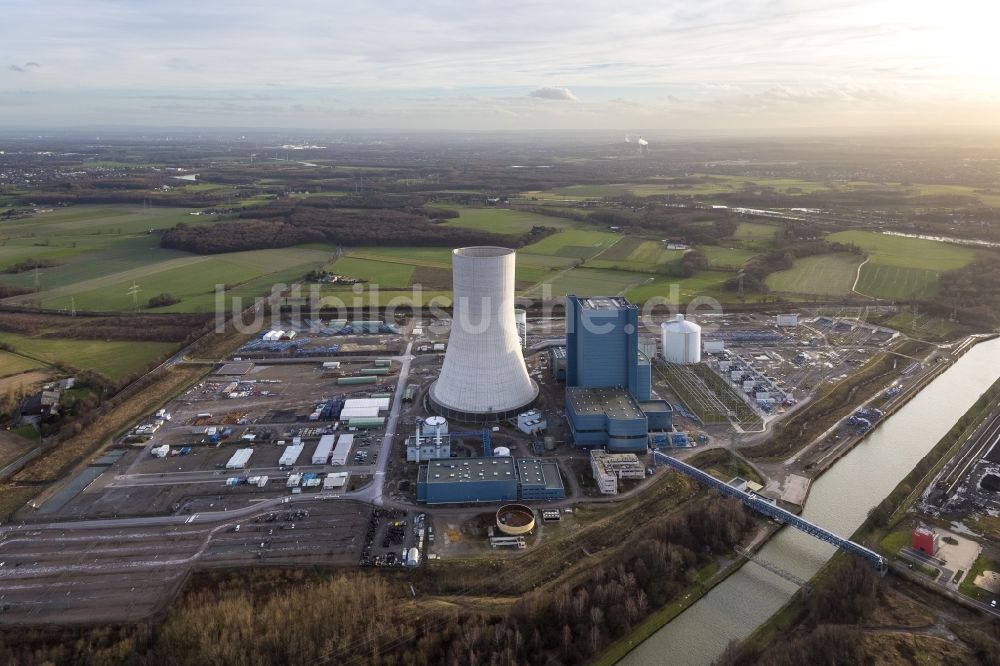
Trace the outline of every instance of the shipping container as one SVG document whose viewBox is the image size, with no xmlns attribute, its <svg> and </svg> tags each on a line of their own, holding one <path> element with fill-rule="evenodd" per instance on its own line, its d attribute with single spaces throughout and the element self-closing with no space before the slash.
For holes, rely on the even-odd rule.
<svg viewBox="0 0 1000 666">
<path fill-rule="evenodd" d="M 390 373 L 390 369 L 386 367 L 377 367 L 373 368 L 364 368 L 359 371 L 363 375 L 387 375 Z"/>
<path fill-rule="evenodd" d="M 356 376 L 352 377 L 343 377 L 337 378 L 336 383 L 338 385 L 355 385 L 374 384 L 378 382 L 378 378 L 375 376 Z"/>
</svg>

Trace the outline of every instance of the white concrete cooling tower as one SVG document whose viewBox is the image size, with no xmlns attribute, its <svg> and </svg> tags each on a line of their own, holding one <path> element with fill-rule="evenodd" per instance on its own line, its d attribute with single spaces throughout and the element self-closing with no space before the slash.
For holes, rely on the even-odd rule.
<svg viewBox="0 0 1000 666">
<path fill-rule="evenodd" d="M 539 390 L 528 374 L 521 349 L 514 311 L 515 250 L 499 247 L 469 247 L 453 250 L 453 320 L 443 366 L 439 378 L 430 389 L 430 400 L 432 408 L 442 415 L 460 420 L 481 422 L 513 417 L 534 401 Z"/>
</svg>

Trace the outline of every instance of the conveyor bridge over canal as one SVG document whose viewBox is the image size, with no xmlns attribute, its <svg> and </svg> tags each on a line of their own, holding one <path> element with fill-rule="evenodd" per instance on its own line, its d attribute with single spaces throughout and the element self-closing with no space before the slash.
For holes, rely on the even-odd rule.
<svg viewBox="0 0 1000 666">
<path fill-rule="evenodd" d="M 868 548 L 835 534 L 788 511 L 780 508 L 761 496 L 738 489 L 700 470 L 677 459 L 655 451 L 653 455 L 654 461 L 664 464 L 693 478 L 700 483 L 717 489 L 724 495 L 738 499 L 746 506 L 764 515 L 791 526 L 810 535 L 864 559 L 883 575 L 888 569 L 888 563 L 885 557 Z"/>
</svg>

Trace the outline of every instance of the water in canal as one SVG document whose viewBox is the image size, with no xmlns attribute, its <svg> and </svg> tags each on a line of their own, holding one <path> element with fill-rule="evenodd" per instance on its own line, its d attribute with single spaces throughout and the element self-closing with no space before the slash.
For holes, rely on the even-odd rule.
<svg viewBox="0 0 1000 666">
<path fill-rule="evenodd" d="M 813 485 L 801 516 L 846 537 L 859 527 L 870 509 L 884 498 L 1000 375 L 1000 338 L 976 345 L 825 473 Z M 732 639 L 743 639 L 778 610 L 797 589 L 793 584 L 752 563 L 748 563 L 630 653 L 619 663 L 629 666 L 648 666 L 666 664 L 673 666 L 710 664 Z M 763 558 L 804 579 L 810 579 L 832 555 L 835 547 L 786 527 L 759 552 Z"/>
</svg>

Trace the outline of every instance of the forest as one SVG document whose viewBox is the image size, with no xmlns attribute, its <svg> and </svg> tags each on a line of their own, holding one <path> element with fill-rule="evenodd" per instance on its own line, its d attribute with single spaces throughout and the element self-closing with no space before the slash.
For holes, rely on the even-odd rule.
<svg viewBox="0 0 1000 666">
<path fill-rule="evenodd" d="M 193 227 L 182 222 L 163 234 L 160 243 L 163 248 L 183 250 L 199 254 L 211 254 L 259 249 L 288 247 L 305 243 L 329 243 L 347 246 L 378 245 L 382 246 L 457 247 L 473 245 L 495 245 L 519 247 L 539 239 L 553 231 L 546 227 L 535 227 L 529 232 L 520 236 L 509 236 L 471 229 L 441 226 L 434 221 L 454 215 L 452 211 L 432 211 L 436 216 L 433 220 L 425 214 L 382 208 L 363 210 L 347 210 L 306 205 L 288 205 L 247 211 L 240 219 Z"/>
</svg>

